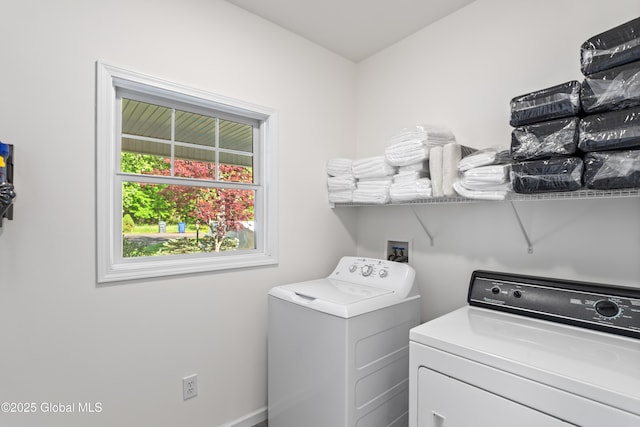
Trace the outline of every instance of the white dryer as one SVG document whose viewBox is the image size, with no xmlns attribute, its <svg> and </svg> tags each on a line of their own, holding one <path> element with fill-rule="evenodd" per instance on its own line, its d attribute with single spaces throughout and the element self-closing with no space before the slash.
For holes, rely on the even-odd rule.
<svg viewBox="0 0 640 427">
<path fill-rule="evenodd" d="M 618 288 L 594 284 L 481 271 L 475 271 L 471 279 L 467 306 L 412 329 L 410 349 L 410 427 L 516 426 L 525 427 L 566 426 L 597 427 L 605 426 L 626 427 L 640 427 L 640 289 Z"/>
<path fill-rule="evenodd" d="M 269 293 L 268 336 L 268 423 L 270 427 L 367 427 L 408 426 L 409 330 L 420 323 L 420 296 L 415 283 L 415 271 L 407 264 L 369 258 L 343 257 L 330 275 L 326 278 L 275 287 Z"/>
</svg>

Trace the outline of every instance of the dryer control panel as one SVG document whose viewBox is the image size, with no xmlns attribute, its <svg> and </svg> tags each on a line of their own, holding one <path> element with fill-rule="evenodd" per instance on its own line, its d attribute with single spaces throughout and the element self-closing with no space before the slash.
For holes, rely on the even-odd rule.
<svg viewBox="0 0 640 427">
<path fill-rule="evenodd" d="M 640 338 L 640 289 L 627 288 L 601 284 L 483 271 L 475 271 L 472 275 L 468 296 L 468 304 L 473 305 L 588 328 L 633 337 Z"/>
</svg>

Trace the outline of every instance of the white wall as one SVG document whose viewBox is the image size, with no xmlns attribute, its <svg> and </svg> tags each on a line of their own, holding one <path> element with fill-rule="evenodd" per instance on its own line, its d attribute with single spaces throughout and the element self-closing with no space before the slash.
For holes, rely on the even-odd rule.
<svg viewBox="0 0 640 427">
<path fill-rule="evenodd" d="M 15 183 L 18 194 L 13 221 L 4 221 L 0 234 L 0 402 L 101 402 L 104 410 L 99 415 L 61 414 L 0 414 L 0 426 L 219 426 L 266 407 L 266 313 L 268 289 L 279 284 L 326 275 L 342 255 L 356 251 L 353 222 L 356 212 L 334 213 L 326 202 L 326 158 L 355 155 L 355 65 L 221 0 L 111 0 L 56 0 L 3 3 L 0 31 L 0 140 L 15 145 Z M 280 262 L 277 267 L 149 280 L 102 287 L 96 285 L 95 234 L 95 60 L 276 109 L 279 114 L 279 238 Z M 199 376 L 199 396 L 183 403 L 181 378 L 195 372 Z M 308 256 L 309 242 L 322 258 Z"/>
<path fill-rule="evenodd" d="M 582 80 L 579 65 L 579 47 L 588 38 L 640 15 L 640 3 L 636 0 L 616 0 L 604 3 L 598 0 L 545 0 L 533 2 L 502 0 L 479 0 L 376 55 L 358 64 L 357 90 L 358 156 L 381 155 L 387 138 L 402 127 L 426 123 L 446 125 L 452 129 L 459 142 L 472 147 L 510 146 L 509 101 L 515 96 L 575 79 Z M 510 205 L 504 202 L 449 205 L 421 205 L 415 210 L 436 239 L 433 247 L 409 207 L 390 207 L 358 208 L 358 252 L 364 256 L 383 256 L 386 239 L 414 239 L 414 262 L 423 297 L 423 320 L 427 320 L 465 304 L 469 276 L 474 269 L 488 269 L 640 287 L 640 198 L 619 200 L 569 200 L 515 203 L 533 243 L 534 253 L 528 255 L 526 243 Z"/>
<path fill-rule="evenodd" d="M 638 286 L 640 270 L 639 200 L 530 202 L 517 205 L 534 242 L 534 254 L 529 255 L 509 204 L 428 205 L 415 209 L 436 237 L 432 248 L 408 207 L 329 209 L 326 200 L 325 162 L 329 157 L 379 154 L 387 137 L 403 126 L 421 123 L 449 124 L 462 143 L 478 147 L 509 143 L 508 100 L 516 95 L 579 77 L 578 47 L 585 38 L 640 14 L 638 0 L 512 2 L 505 0 L 480 0 L 357 66 L 220 0 L 111 0 L 13 2 L 4 8 L 0 37 L 0 140 L 16 145 L 15 178 L 18 194 L 14 221 L 5 221 L 0 233 L 0 321 L 3 327 L 0 356 L 0 401 L 69 403 L 102 402 L 101 414 L 0 414 L 0 424 L 16 426 L 179 426 L 217 426 L 263 409 L 266 403 L 266 293 L 274 285 L 326 275 L 342 254 L 381 256 L 386 238 L 413 238 L 415 263 L 424 298 L 425 320 L 463 304 L 470 270 L 489 268 Z M 95 279 L 95 64 L 97 60 L 279 110 L 280 264 L 276 267 L 226 273 L 202 274 L 97 287 Z M 199 397 L 182 402 L 181 376 L 199 374 Z"/>
</svg>

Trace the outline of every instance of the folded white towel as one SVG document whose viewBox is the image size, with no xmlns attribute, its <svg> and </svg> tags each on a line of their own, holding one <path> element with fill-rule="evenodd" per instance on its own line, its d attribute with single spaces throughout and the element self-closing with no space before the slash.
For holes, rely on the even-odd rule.
<svg viewBox="0 0 640 427">
<path fill-rule="evenodd" d="M 393 144 L 410 140 L 417 139 L 422 141 L 429 146 L 434 145 L 441 145 L 455 141 L 455 137 L 451 131 L 447 127 L 430 125 L 419 125 L 413 127 L 405 128 L 400 131 L 391 137 L 388 144 Z"/>
<path fill-rule="evenodd" d="M 405 202 L 418 200 L 432 197 L 431 181 L 427 178 L 421 178 L 412 182 L 402 183 L 395 183 L 390 186 L 390 196 L 392 202 Z"/>
<path fill-rule="evenodd" d="M 371 178 L 389 176 L 395 174 L 396 169 L 387 162 L 384 156 L 377 156 L 353 160 L 352 169 L 353 175 L 357 178 Z"/>
<path fill-rule="evenodd" d="M 353 202 L 356 203 L 382 204 L 385 204 L 390 202 L 389 190 L 383 191 L 373 191 L 360 189 L 356 189 L 353 193 Z"/>
<path fill-rule="evenodd" d="M 388 177 L 384 177 L 363 179 L 359 179 L 356 183 L 357 188 L 362 189 L 372 189 L 376 190 L 380 188 L 387 189 L 389 188 L 393 181 L 393 177 L 389 176 Z"/>
<path fill-rule="evenodd" d="M 499 183 L 494 183 L 482 181 L 471 180 L 467 180 L 462 177 L 459 182 L 468 190 L 487 191 L 513 191 L 513 188 L 509 179 L 507 182 Z"/>
<path fill-rule="evenodd" d="M 399 183 L 414 182 L 421 178 L 425 178 L 428 176 L 426 171 L 410 171 L 408 172 L 402 172 L 394 175 L 393 180 L 394 183 Z"/>
<path fill-rule="evenodd" d="M 389 145 L 385 148 L 385 156 L 389 164 L 396 166 L 403 166 L 415 163 L 428 158 L 429 148 L 419 139 L 412 139 L 410 140 L 396 143 Z"/>
<path fill-rule="evenodd" d="M 349 203 L 353 202 L 353 190 L 345 190 L 341 191 L 328 191 L 328 199 L 330 203 Z"/>
<path fill-rule="evenodd" d="M 433 197 L 440 197 L 444 196 L 442 183 L 443 175 L 443 148 L 438 146 L 431 148 L 430 156 L 429 161 L 429 165 L 432 187 L 432 193 Z"/>
<path fill-rule="evenodd" d="M 342 176 L 332 176 L 328 177 L 327 181 L 328 185 L 328 191 L 354 190 L 356 187 L 356 179 L 351 175 L 344 175 Z"/>
<path fill-rule="evenodd" d="M 404 166 L 399 167 L 398 169 L 398 173 L 411 172 L 420 171 L 424 171 L 427 175 L 428 177 L 429 169 L 429 161 L 430 160 L 426 159 L 415 163 Z"/>
<path fill-rule="evenodd" d="M 511 168 L 511 164 L 504 164 L 502 165 L 496 165 L 484 166 L 471 169 L 463 173 L 461 179 L 464 185 L 467 186 L 485 183 L 486 184 L 501 184 L 509 181 L 509 176 Z"/>
<path fill-rule="evenodd" d="M 447 197 L 455 196 L 456 194 L 452 184 L 458 180 L 458 165 L 462 157 L 462 148 L 460 144 L 454 143 L 448 143 L 443 148 L 443 162 L 442 173 L 443 177 L 442 180 L 443 194 Z"/>
<path fill-rule="evenodd" d="M 348 175 L 352 174 L 352 159 L 344 158 L 337 158 L 331 159 L 327 162 L 327 172 L 329 176 L 337 176 Z"/>
<path fill-rule="evenodd" d="M 504 200 L 509 192 L 507 191 L 488 191 L 470 190 L 466 188 L 459 182 L 455 182 L 453 185 L 455 190 L 458 194 L 462 196 L 470 199 L 491 200 Z"/>
<path fill-rule="evenodd" d="M 490 148 L 491 149 L 480 150 L 460 160 L 458 167 L 460 171 L 465 171 L 477 167 L 494 164 L 496 161 L 496 157 L 499 150 L 498 149 Z"/>
</svg>

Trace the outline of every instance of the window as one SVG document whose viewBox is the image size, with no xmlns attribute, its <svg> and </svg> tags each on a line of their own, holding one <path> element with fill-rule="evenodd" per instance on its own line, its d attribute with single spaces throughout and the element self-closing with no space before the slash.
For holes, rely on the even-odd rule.
<svg viewBox="0 0 640 427">
<path fill-rule="evenodd" d="M 250 267 L 276 263 L 275 244 L 275 114 L 272 110 L 103 64 L 98 62 L 97 123 L 97 211 L 98 282 L 104 282 L 196 272 Z"/>
</svg>

